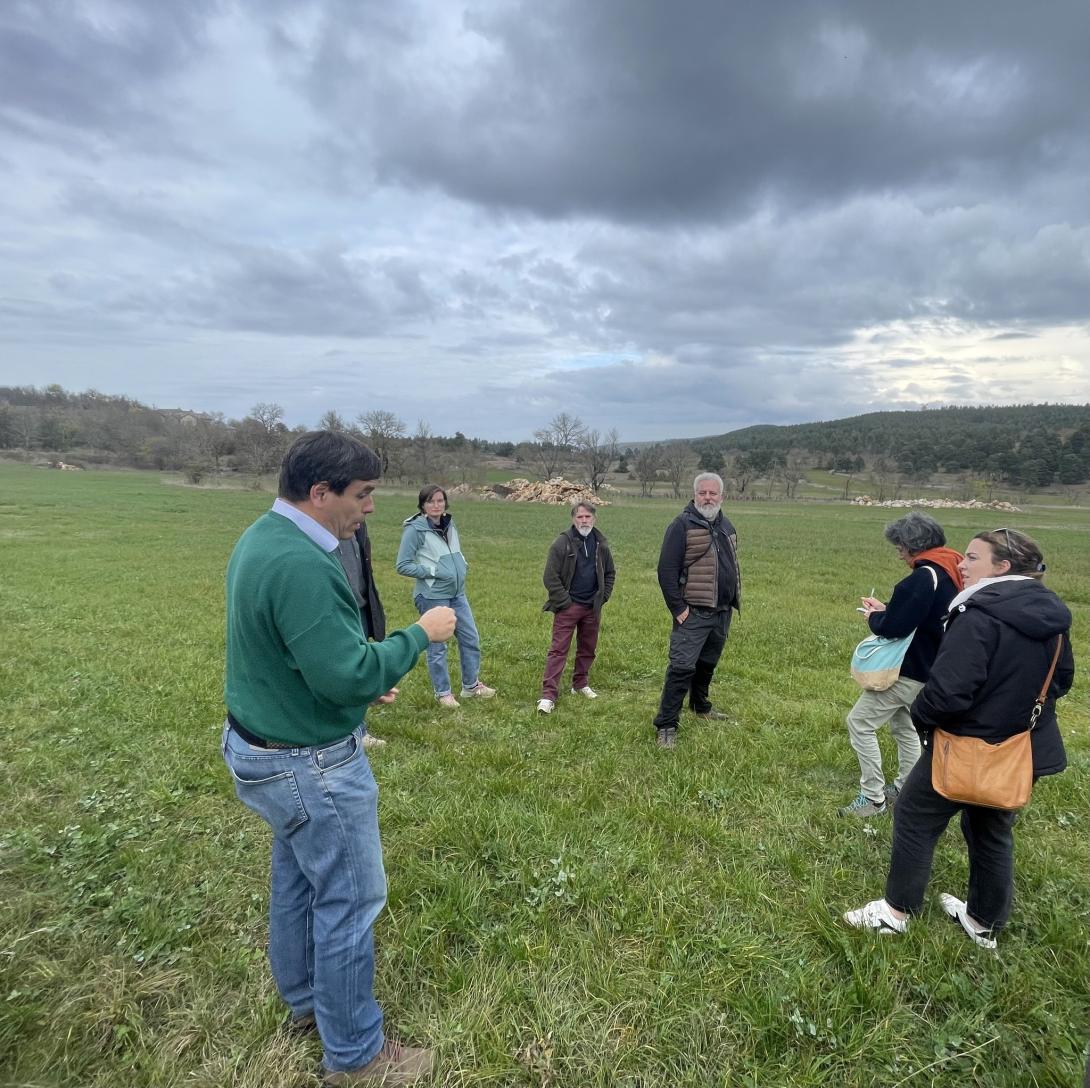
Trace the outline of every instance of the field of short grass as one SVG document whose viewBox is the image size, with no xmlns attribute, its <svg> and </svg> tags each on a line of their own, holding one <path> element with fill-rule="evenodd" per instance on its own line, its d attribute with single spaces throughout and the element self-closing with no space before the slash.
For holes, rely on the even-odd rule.
<svg viewBox="0 0 1090 1088">
<path fill-rule="evenodd" d="M 1060 706 L 1071 769 L 1042 783 L 1019 824 L 1015 911 L 996 958 L 976 948 L 941 916 L 937 892 L 965 888 L 965 851 L 955 826 L 939 848 L 928 906 L 905 937 L 883 940 L 844 928 L 839 914 L 881 893 L 889 850 L 889 818 L 847 823 L 834 810 L 855 795 L 858 770 L 842 721 L 856 694 L 846 660 L 863 631 L 855 599 L 876 585 L 882 598 L 903 572 L 881 529 L 896 512 L 820 504 L 748 504 L 730 512 L 740 534 L 746 596 L 713 687 L 713 699 L 740 719 L 731 726 L 685 720 L 676 752 L 655 749 L 652 728 L 670 624 L 653 575 L 661 533 L 679 503 L 661 500 L 604 508 L 598 524 L 612 541 L 619 572 L 592 681 L 602 696 L 594 703 L 565 697 L 549 719 L 534 713 L 549 628 L 540 576 L 547 545 L 568 522 L 564 509 L 465 501 L 453 507 L 470 565 L 470 595 L 484 640 L 484 679 L 501 690 L 496 700 L 439 713 L 422 662 L 404 682 L 398 704 L 371 713 L 371 729 L 389 742 L 374 758 L 391 898 L 377 929 L 377 991 L 394 1034 L 439 1048 L 438 1085 L 661 1086 L 666 1085 L 1060 1088 L 1080 1081 L 1087 1030 L 1088 819 L 1087 656 L 1090 537 L 1085 511 L 1032 511 L 1006 519 L 1042 541 L 1053 586 L 1074 610 L 1078 687 Z M 235 799 L 220 757 L 224 565 L 237 536 L 271 500 L 265 493 L 165 486 L 151 473 L 62 473 L 0 465 L 1 801 L 10 818 L 0 837 L 0 1084 L 35 1086 L 315 1086 L 319 1048 L 277 1034 L 283 1014 L 264 961 L 268 833 Z M 393 626 L 413 620 L 409 582 L 392 571 L 401 520 L 414 509 L 411 497 L 380 494 L 371 523 L 377 573 Z M 982 524 L 972 512 L 942 512 L 951 543 L 960 548 Z"/>
</svg>

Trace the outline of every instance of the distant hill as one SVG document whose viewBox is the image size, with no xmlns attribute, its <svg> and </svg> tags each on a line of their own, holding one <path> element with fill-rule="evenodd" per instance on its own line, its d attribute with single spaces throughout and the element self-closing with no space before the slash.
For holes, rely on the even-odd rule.
<svg viewBox="0 0 1090 1088">
<path fill-rule="evenodd" d="M 691 441 L 702 454 L 738 455 L 802 453 L 833 467 L 856 468 L 881 460 L 910 473 L 963 472 L 1028 484 L 1081 483 L 1090 478 L 1090 405 L 1041 404 L 1033 405 L 940 408 L 915 411 L 876 412 L 838 420 L 781 426 L 759 425 Z"/>
</svg>

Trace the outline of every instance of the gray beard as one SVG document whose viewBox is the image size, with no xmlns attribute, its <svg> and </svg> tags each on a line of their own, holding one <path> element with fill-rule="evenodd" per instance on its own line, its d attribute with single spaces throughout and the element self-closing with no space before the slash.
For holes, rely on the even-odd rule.
<svg viewBox="0 0 1090 1088">
<path fill-rule="evenodd" d="M 705 505 L 693 504 L 702 517 L 709 521 L 713 521 L 721 509 L 721 503 Z"/>
<path fill-rule="evenodd" d="M 576 526 L 578 532 L 580 536 L 585 537 L 589 536 L 592 531 L 592 527 L 588 527 Z"/>
</svg>

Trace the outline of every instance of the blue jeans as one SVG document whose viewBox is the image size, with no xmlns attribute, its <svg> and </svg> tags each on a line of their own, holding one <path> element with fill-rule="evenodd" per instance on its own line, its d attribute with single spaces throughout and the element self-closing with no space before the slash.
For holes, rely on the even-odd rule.
<svg viewBox="0 0 1090 1088">
<path fill-rule="evenodd" d="M 373 926 L 387 899 L 377 815 L 378 789 L 362 745 L 362 726 L 342 740 L 324 746 L 269 750 L 253 747 L 225 725 L 221 746 L 239 799 L 265 821 L 273 832 L 269 913 L 269 960 L 278 991 L 296 1018 L 313 1011 L 324 1047 L 324 1066 L 332 1072 L 356 1068 L 369 1062 L 383 1045 L 383 1015 L 373 996 L 374 955 Z"/>
<path fill-rule="evenodd" d="M 452 598 L 436 599 L 415 596 L 414 602 L 420 615 L 437 606 L 448 606 L 454 610 L 457 622 L 454 636 L 458 644 L 461 669 L 461 681 L 463 689 L 475 687 L 479 679 L 481 651 L 479 635 L 467 597 L 464 593 Z M 436 697 L 453 693 L 447 662 L 447 644 L 431 642 L 426 649 L 426 663 Z"/>
</svg>

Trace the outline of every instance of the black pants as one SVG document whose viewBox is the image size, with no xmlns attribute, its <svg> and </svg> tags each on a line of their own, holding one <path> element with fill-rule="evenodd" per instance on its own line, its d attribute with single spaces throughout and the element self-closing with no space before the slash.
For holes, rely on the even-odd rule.
<svg viewBox="0 0 1090 1088">
<path fill-rule="evenodd" d="M 1013 888 L 1013 828 L 1017 813 L 960 804 L 943 798 L 931 787 L 932 745 L 927 745 L 906 780 L 895 804 L 892 854 L 885 894 L 886 901 L 897 910 L 916 912 L 921 908 L 930 875 L 934 851 L 940 837 L 955 813 L 961 810 L 961 829 L 968 847 L 969 873 L 967 909 L 974 919 L 990 929 L 1000 930 L 1010 916 Z"/>
<path fill-rule="evenodd" d="M 688 616 L 682 625 L 674 621 L 670 641 L 668 665 L 658 713 L 654 720 L 655 727 L 678 726 L 682 707 L 687 693 L 692 711 L 699 713 L 707 712 L 712 706 L 709 697 L 710 683 L 726 641 L 731 620 L 730 610 L 719 611 L 690 607 Z"/>
</svg>

